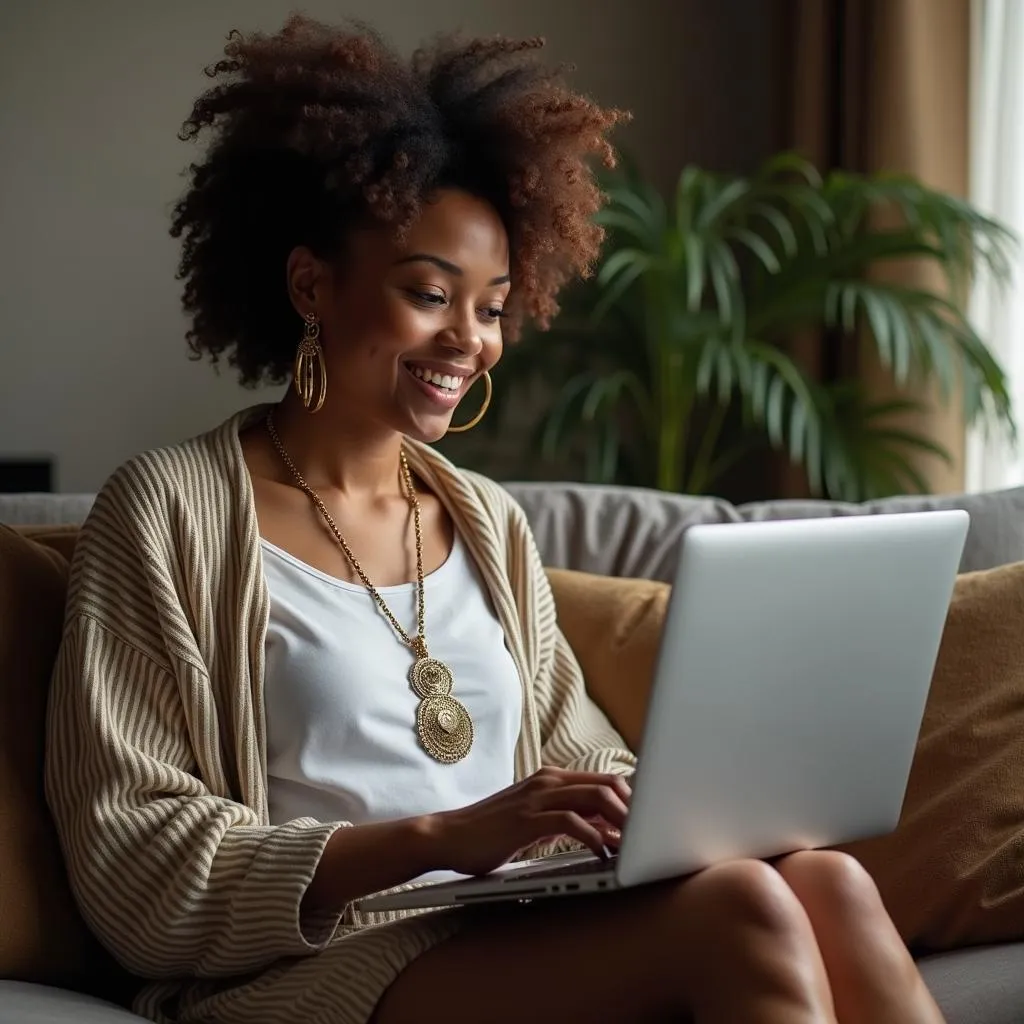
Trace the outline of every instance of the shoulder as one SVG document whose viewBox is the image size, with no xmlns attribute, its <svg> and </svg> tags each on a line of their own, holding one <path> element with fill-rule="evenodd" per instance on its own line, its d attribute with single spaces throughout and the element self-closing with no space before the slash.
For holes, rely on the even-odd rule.
<svg viewBox="0 0 1024 1024">
<path fill-rule="evenodd" d="M 84 612 L 118 632 L 127 607 L 134 609 L 131 622 L 146 620 L 143 635 L 150 638 L 159 634 L 161 615 L 178 615 L 173 609 L 194 606 L 203 592 L 217 589 L 227 555 L 250 506 L 243 497 L 245 466 L 238 449 L 236 416 L 219 427 L 180 443 L 139 453 L 119 466 L 102 487 L 76 541 L 69 590 L 69 613 Z"/>
<path fill-rule="evenodd" d="M 175 550 L 223 531 L 239 512 L 245 471 L 237 443 L 237 415 L 220 426 L 179 443 L 142 452 L 121 464 L 105 482 L 81 531 L 75 552 L 107 560 L 117 553 L 148 563 L 167 561 Z"/>
<path fill-rule="evenodd" d="M 483 506 L 490 510 L 496 519 L 518 525 L 526 525 L 526 517 L 522 508 L 506 488 L 495 481 L 479 473 L 462 470 L 461 473 L 467 485 L 476 495 Z"/>
<path fill-rule="evenodd" d="M 144 529 L 165 526 L 176 518 L 196 511 L 215 512 L 218 505 L 226 502 L 239 483 L 239 468 L 244 469 L 237 440 L 239 414 L 215 428 L 178 443 L 142 452 L 125 461 L 112 473 L 99 492 L 90 521 L 104 517 Z"/>
<path fill-rule="evenodd" d="M 454 490 L 458 492 L 458 501 L 464 513 L 464 526 L 489 536 L 495 550 L 500 552 L 505 573 L 519 595 L 524 593 L 524 587 L 533 592 L 536 579 L 543 576 L 540 555 L 526 513 L 510 492 L 499 483 L 480 473 L 459 469 L 448 463 L 452 480 L 457 481 L 457 487 L 447 495 L 450 500 L 455 498 Z"/>
<path fill-rule="evenodd" d="M 429 446 L 414 442 L 408 445 L 409 458 L 414 470 L 426 479 L 449 503 L 457 506 L 473 520 L 492 529 L 499 535 L 528 531 L 527 519 L 521 507 L 507 490 L 498 483 L 482 474 L 460 468 L 439 452 Z"/>
</svg>

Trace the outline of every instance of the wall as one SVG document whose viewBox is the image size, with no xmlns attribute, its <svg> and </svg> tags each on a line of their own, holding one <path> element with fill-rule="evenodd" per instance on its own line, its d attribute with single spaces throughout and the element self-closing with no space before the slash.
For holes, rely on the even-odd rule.
<svg viewBox="0 0 1024 1024">
<path fill-rule="evenodd" d="M 24 0 L 0 5 L 0 226 L 0 455 L 50 454 L 57 460 L 57 490 L 94 490 L 117 464 L 134 452 L 202 430 L 259 397 L 241 390 L 229 376 L 187 359 L 175 275 L 176 249 L 166 230 L 169 210 L 183 183 L 180 172 L 193 153 L 175 134 L 229 28 L 276 28 L 295 5 L 289 0 Z M 548 37 L 551 57 L 577 64 L 576 83 L 602 101 L 631 108 L 637 119 L 622 138 L 659 183 L 668 184 L 686 159 L 718 167 L 747 167 L 772 146 L 776 105 L 772 88 L 771 3 L 753 0 L 516 0 L 351 0 L 347 3 L 310 0 L 303 9 L 326 20 L 346 15 L 370 20 L 404 50 L 447 28 Z"/>
</svg>

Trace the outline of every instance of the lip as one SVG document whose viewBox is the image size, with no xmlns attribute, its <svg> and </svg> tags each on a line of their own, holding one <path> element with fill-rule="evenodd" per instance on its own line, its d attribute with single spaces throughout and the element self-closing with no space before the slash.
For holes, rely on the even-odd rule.
<svg viewBox="0 0 1024 1024">
<path fill-rule="evenodd" d="M 458 372 L 452 372 L 452 369 L 440 369 L 445 364 L 432 364 L 416 362 L 417 365 L 451 375 L 466 377 L 458 390 L 450 392 L 443 392 L 433 385 L 428 383 L 415 375 L 412 370 L 412 364 L 403 364 L 407 372 L 407 377 L 420 393 L 429 399 L 437 407 L 446 410 L 452 410 L 457 406 L 465 391 L 471 375 L 463 368 L 456 368 Z"/>
<path fill-rule="evenodd" d="M 448 362 L 425 359 L 415 359 L 404 362 L 405 367 L 411 371 L 411 366 L 417 366 L 438 373 L 466 378 L 473 377 L 476 372 L 476 368 Z"/>
</svg>

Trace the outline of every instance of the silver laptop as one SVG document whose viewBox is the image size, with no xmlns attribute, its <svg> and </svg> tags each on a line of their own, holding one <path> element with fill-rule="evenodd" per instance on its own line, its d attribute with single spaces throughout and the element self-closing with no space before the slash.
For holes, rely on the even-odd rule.
<svg viewBox="0 0 1024 1024">
<path fill-rule="evenodd" d="M 614 890 L 684 875 L 728 858 L 773 856 L 889 832 L 897 825 L 969 518 L 957 510 L 778 522 L 696 526 L 686 531 L 665 623 L 627 821 L 618 855 L 605 861 L 589 853 L 510 864 L 482 878 L 436 873 L 429 884 L 361 899 L 360 910 L 384 910 L 546 898 Z"/>
</svg>

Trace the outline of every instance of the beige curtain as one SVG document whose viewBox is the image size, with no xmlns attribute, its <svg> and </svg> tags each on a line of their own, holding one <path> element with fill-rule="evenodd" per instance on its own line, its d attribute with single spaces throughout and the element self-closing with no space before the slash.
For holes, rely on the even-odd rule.
<svg viewBox="0 0 1024 1024">
<path fill-rule="evenodd" d="M 789 112 L 784 146 L 800 150 L 822 169 L 837 168 L 863 172 L 887 170 L 912 174 L 928 186 L 962 196 L 967 195 L 969 46 L 970 0 L 784 0 L 791 73 Z M 930 388 L 910 395 L 928 406 L 910 425 L 942 445 L 954 458 L 951 466 L 925 455 L 916 464 L 934 492 L 955 491 L 963 486 L 964 426 L 957 397 L 945 409 Z M 894 384 L 869 349 L 841 357 L 821 337 L 803 339 L 801 355 L 810 371 L 824 380 L 852 374 L 866 382 L 876 396 L 891 394 Z M 908 264 L 897 271 L 903 281 L 934 288 L 938 283 L 925 266 Z M 806 486 L 800 474 L 786 468 L 779 487 L 786 494 L 800 494 Z"/>
</svg>

